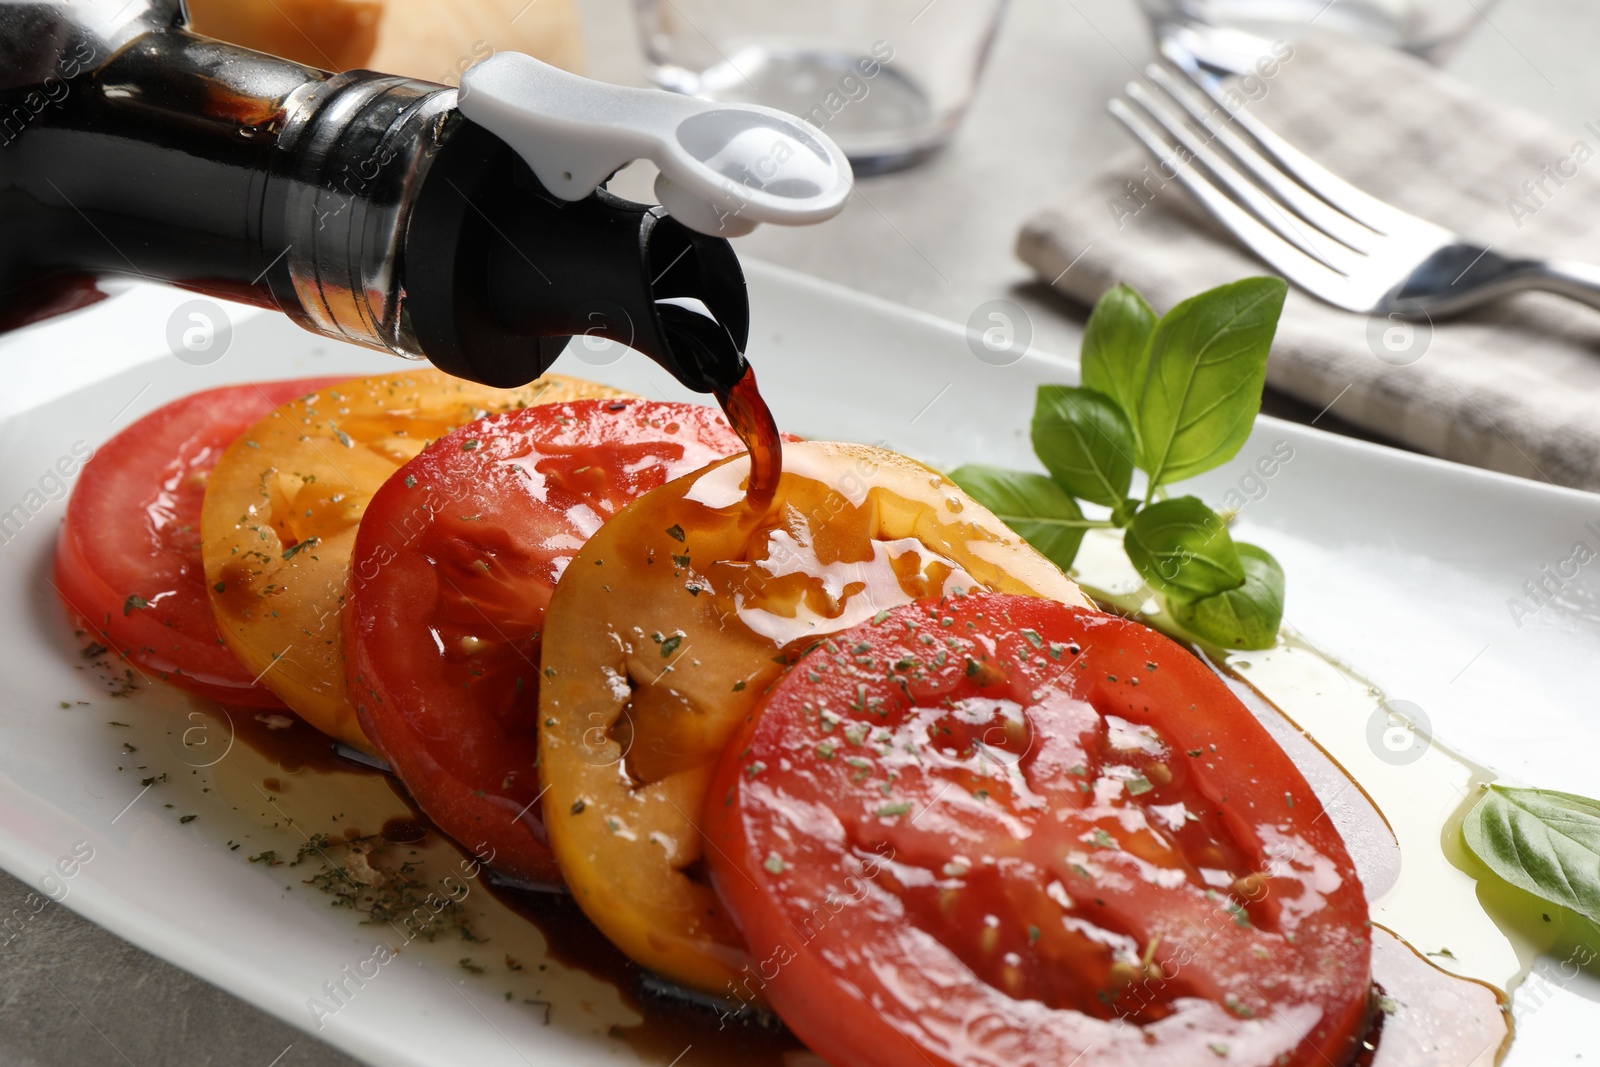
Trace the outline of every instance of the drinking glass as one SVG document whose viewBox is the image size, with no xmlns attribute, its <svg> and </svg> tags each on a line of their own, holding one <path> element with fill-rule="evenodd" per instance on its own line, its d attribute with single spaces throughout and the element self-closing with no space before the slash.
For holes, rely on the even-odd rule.
<svg viewBox="0 0 1600 1067">
<path fill-rule="evenodd" d="M 800 116 L 825 131 L 846 154 L 859 174 L 901 168 L 923 159 L 949 141 L 973 96 L 1007 0 L 634 0 L 650 80 L 663 88 L 711 100 L 763 104 Z"/>
<path fill-rule="evenodd" d="M 1435 64 L 1443 62 L 1496 0 L 1138 0 L 1161 40 L 1176 36 L 1202 41 L 1225 54 L 1229 51 L 1249 52 L 1248 39 L 1263 41 L 1295 40 L 1312 31 L 1341 34 L 1409 52 Z M 1229 66 L 1225 60 L 1214 65 Z"/>
</svg>

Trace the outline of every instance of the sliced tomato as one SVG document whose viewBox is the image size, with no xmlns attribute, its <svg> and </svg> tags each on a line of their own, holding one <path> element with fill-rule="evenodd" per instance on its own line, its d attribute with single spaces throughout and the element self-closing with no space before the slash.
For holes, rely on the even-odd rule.
<svg viewBox="0 0 1600 1067">
<path fill-rule="evenodd" d="M 743 995 L 764 994 L 799 1037 L 837 1067 L 1222 1064 L 1244 1067 L 1346 1065 L 1368 1020 L 1370 951 L 1365 896 L 1347 851 L 1305 780 L 1257 721 L 1204 666 L 1171 641 L 1134 622 L 1034 598 L 978 593 L 898 608 L 816 647 L 775 685 L 719 762 L 704 812 L 711 879 L 754 958 Z"/>
<path fill-rule="evenodd" d="M 223 643 L 208 598 L 201 552 L 200 513 L 209 474 L 226 449 L 241 432 L 277 407 L 341 379 L 316 378 L 230 386 L 192 394 L 148 413 L 101 446 L 84 466 L 70 500 L 54 563 L 54 583 L 64 602 L 105 642 L 143 670 L 212 699 L 246 705 L 277 706 L 277 696 L 253 681 L 254 676 Z"/>
<path fill-rule="evenodd" d="M 405 466 L 372 498 L 356 540 L 345 620 L 348 685 L 364 731 L 438 826 L 510 875 L 536 883 L 560 880 L 545 839 L 540 806 L 537 741 L 539 665 L 545 610 L 559 577 L 587 538 L 626 503 L 649 490 L 744 448 L 721 414 L 700 405 L 614 399 L 545 405 L 480 420 L 441 438 Z"/>
<path fill-rule="evenodd" d="M 549 374 L 517 389 L 501 390 L 457 379 L 431 367 L 347 381 L 296 400 L 249 427 L 223 454 L 210 478 L 201 515 L 206 580 L 222 637 L 247 668 L 313 727 L 363 750 L 371 751 L 346 692 L 341 619 L 351 552 L 367 502 L 399 467 L 451 430 L 489 414 L 574 398 L 615 396 L 615 390 L 578 379 Z"/>
<path fill-rule="evenodd" d="M 591 538 L 563 576 L 550 605 L 543 647 L 539 721 L 544 804 L 551 845 L 573 897 L 613 943 L 642 965 L 693 987 L 724 993 L 748 962 L 738 937 L 705 879 L 699 815 L 715 762 L 759 695 L 807 645 L 897 605 L 956 588 L 984 587 L 1088 604 L 1072 581 L 946 478 L 905 456 L 866 446 L 810 442 L 785 446 L 782 476 L 770 506 L 753 510 L 745 500 L 749 461 L 741 456 L 668 484 L 630 504 Z"/>
</svg>

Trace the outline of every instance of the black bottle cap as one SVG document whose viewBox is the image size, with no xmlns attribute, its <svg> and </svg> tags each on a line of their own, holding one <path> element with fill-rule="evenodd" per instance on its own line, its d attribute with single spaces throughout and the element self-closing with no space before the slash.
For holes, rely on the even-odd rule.
<svg viewBox="0 0 1600 1067">
<path fill-rule="evenodd" d="M 724 392 L 743 376 L 749 327 L 748 300 L 742 271 L 728 241 L 690 231 L 654 207 L 625 201 L 602 190 L 579 201 L 565 202 L 547 193 L 524 163 L 497 138 L 464 118 L 430 168 L 406 235 L 403 269 L 412 330 L 431 361 L 449 373 L 501 388 L 524 384 L 548 369 L 575 333 L 601 336 L 641 351 L 693 391 Z"/>
</svg>

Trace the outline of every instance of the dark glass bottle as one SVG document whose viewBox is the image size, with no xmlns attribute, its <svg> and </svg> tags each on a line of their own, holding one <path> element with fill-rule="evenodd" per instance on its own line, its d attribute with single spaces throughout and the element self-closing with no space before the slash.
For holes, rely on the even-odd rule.
<svg viewBox="0 0 1600 1067">
<path fill-rule="evenodd" d="M 281 310 L 318 333 L 432 362 L 451 373 L 502 387 L 527 382 L 547 368 L 575 332 L 601 335 L 641 350 L 694 390 L 724 393 L 743 377 L 748 311 L 742 273 L 727 241 L 688 230 L 656 209 L 599 193 L 571 203 L 549 195 L 514 151 L 457 111 L 455 89 L 363 70 L 331 74 L 192 34 L 178 0 L 0 1 L 0 323 L 14 323 L 75 303 L 87 277 L 119 273 Z M 699 300 L 717 326 L 670 303 L 673 297 Z"/>
</svg>

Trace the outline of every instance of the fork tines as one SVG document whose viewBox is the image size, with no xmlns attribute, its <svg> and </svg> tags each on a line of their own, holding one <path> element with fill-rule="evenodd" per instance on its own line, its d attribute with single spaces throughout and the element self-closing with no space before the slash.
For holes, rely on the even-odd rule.
<svg viewBox="0 0 1600 1067">
<path fill-rule="evenodd" d="M 1183 85 L 1164 66 L 1153 64 L 1145 70 L 1149 85 L 1133 81 L 1126 88 L 1126 99 L 1113 99 L 1108 108 L 1159 160 L 1162 178 L 1179 180 L 1230 232 L 1291 280 L 1325 300 L 1346 307 L 1371 306 L 1383 294 L 1364 284 L 1379 265 L 1373 261 L 1399 238 L 1434 241 L 1449 233 L 1362 192 L 1295 149 L 1244 109 L 1239 98 L 1230 98 L 1218 81 L 1182 56 L 1169 54 L 1170 61 L 1189 76 Z"/>
</svg>

